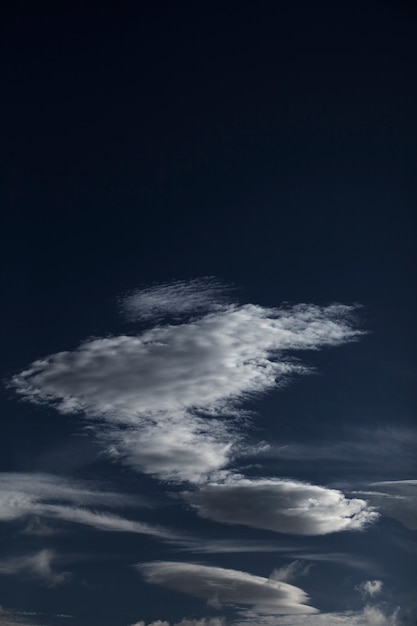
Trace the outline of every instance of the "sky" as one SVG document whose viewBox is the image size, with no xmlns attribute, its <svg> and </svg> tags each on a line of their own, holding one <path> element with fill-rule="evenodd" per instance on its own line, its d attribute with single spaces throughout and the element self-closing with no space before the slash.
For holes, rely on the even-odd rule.
<svg viewBox="0 0 417 626">
<path fill-rule="evenodd" d="M 2 99 L 2 339 L 0 473 L 0 626 L 414 626 L 417 622 L 417 586 L 416 259 L 416 201 L 417 89 L 415 84 L 417 8 L 413 2 L 382 0 L 343 2 L 143 2 L 109 6 L 9 3 L 0 20 Z"/>
</svg>

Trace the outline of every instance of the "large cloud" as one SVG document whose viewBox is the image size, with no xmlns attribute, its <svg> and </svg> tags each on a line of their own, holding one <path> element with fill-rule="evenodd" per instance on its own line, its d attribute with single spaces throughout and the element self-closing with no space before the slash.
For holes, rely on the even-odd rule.
<svg viewBox="0 0 417 626">
<path fill-rule="evenodd" d="M 250 605 L 256 607 L 256 610 L 265 610 L 274 614 L 303 614 L 317 612 L 314 608 L 308 605 L 308 596 L 302 589 L 284 582 L 253 575 L 241 571 L 190 563 L 176 562 L 151 562 L 137 566 L 148 582 L 165 586 L 171 589 L 204 599 L 214 606 L 227 605 Z"/>
<path fill-rule="evenodd" d="M 29 401 L 53 404 L 59 411 L 69 413 L 83 412 L 84 416 L 95 423 L 108 452 L 142 471 L 170 480 L 198 482 L 227 464 L 239 445 L 237 407 L 244 399 L 284 384 L 292 374 L 309 371 L 286 354 L 290 351 L 334 346 L 356 338 L 360 333 L 352 327 L 352 307 L 341 305 L 326 306 L 300 305 L 278 309 L 249 305 L 238 306 L 220 304 L 205 291 L 199 296 L 195 284 L 188 288 L 182 282 L 179 296 L 178 284 L 135 294 L 130 303 L 147 318 L 152 310 L 184 308 L 201 316 L 185 323 L 157 326 L 141 334 L 110 337 L 86 341 L 73 351 L 61 352 L 35 362 L 25 371 L 15 376 L 10 384 Z M 202 314 L 203 303 L 208 313 Z"/>
<path fill-rule="evenodd" d="M 1 473 L 0 478 L 0 521 L 10 521 L 32 516 L 61 520 L 90 526 L 100 530 L 108 531 L 131 532 L 149 535 L 164 539 L 179 539 L 177 535 L 166 529 L 123 518 L 103 510 L 97 510 L 98 506 L 114 507 L 134 505 L 135 501 L 129 496 L 117 493 L 102 491 L 101 486 L 81 481 L 72 481 L 59 477 L 43 474 L 11 473 Z M 94 511 L 86 507 L 95 505 Z"/>
<path fill-rule="evenodd" d="M 234 477 L 223 483 L 209 484 L 194 492 L 187 492 L 183 495 L 197 511 L 200 516 L 228 524 L 240 524 L 285 533 L 300 535 L 322 535 L 339 531 L 361 529 L 379 516 L 361 499 L 348 499 L 340 491 L 293 480 L 267 479 L 249 479 Z"/>
</svg>

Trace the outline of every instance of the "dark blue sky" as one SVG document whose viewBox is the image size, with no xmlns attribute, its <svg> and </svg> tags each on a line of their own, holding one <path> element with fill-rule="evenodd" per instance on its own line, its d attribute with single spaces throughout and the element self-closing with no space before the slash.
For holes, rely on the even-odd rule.
<svg viewBox="0 0 417 626">
<path fill-rule="evenodd" d="M 415 82 L 417 9 L 407 1 L 319 2 L 296 1 L 291 3 L 145 2 L 103 7 L 11 4 L 1 18 L 2 132 L 3 377 L 0 497 L 0 606 L 0 624 L 58 624 L 124 626 L 161 620 L 183 626 L 218 626 L 222 617 L 228 624 L 413 625 L 416 540 L 416 392 L 416 202 L 417 90 Z M 330 490 L 316 493 L 319 502 L 337 496 L 365 501 L 358 529 L 326 531 L 300 517 L 302 532 L 289 532 L 268 508 L 271 501 L 283 512 L 283 481 L 291 485 L 290 499 L 313 497 L 305 486 Z M 185 448 L 176 455 L 185 467 L 180 471 L 164 447 L 168 411 L 175 413 L 172 437 L 188 446 L 209 445 L 211 428 L 218 445 L 232 442 L 233 454 L 209 469 L 223 474 L 208 474 L 192 463 Z M 243 593 L 243 575 L 269 577 L 274 570 L 289 585 L 287 613 L 274 597 L 261 599 L 255 579 Z M 107 416 L 132 414 L 132 389 L 138 396 L 133 407 L 148 430 L 137 434 L 136 449 Z M 151 525 L 152 531 L 103 529 L 93 511 Z M 231 336 L 242 342 L 225 359 L 238 369 L 248 357 L 239 379 L 224 381 L 220 361 Z M 237 401 L 240 413 L 223 432 L 224 415 L 212 402 L 215 388 L 218 402 Z M 9 380 L 50 354 L 43 367 L 10 387 Z M 226 588 L 233 578 L 237 596 L 209 597 L 207 587 Z M 276 317 L 296 335 L 286 344 L 274 325 Z M 128 293 L 134 294 L 137 309 L 132 324 L 125 317 Z M 278 385 L 251 379 L 272 366 Z M 115 492 L 146 499 L 147 506 L 118 501 Z M 349 312 L 326 309 L 330 304 L 359 305 L 352 320 Z M 282 386 L 278 364 L 289 367 L 289 385 Z M 149 431 L 152 411 L 159 411 L 159 431 Z M 316 369 L 315 375 L 297 375 L 296 364 Z M 172 530 L 176 540 L 155 533 L 155 525 Z M 257 511 L 256 520 L 242 510 L 247 499 Z M 317 608 L 321 613 L 296 614 L 300 605 Z M 237 542 L 232 552 L 221 551 L 218 542 Z M 331 324 L 339 324 L 340 338 L 330 340 Z M 190 445 L 186 433 L 208 432 Z M 83 347 L 89 366 L 82 365 L 77 347 Z M 205 477 L 194 484 L 184 469 Z M 129 377 L 132 368 L 142 378 L 134 386 Z M 298 304 L 316 305 L 302 317 Z M 365 332 L 350 343 L 352 327 Z M 120 337 L 135 345 L 132 356 Z M 65 483 L 72 494 L 60 498 Z M 10 514 L 10 498 L 20 504 Z M 33 404 L 35 389 L 43 404 Z M 183 568 L 199 563 L 190 575 Z M 225 300 L 217 301 L 225 284 Z"/>
</svg>

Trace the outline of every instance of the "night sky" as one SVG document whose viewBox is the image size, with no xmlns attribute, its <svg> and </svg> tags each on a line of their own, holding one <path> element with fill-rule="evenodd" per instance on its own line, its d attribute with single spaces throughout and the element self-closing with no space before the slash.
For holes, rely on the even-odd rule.
<svg viewBox="0 0 417 626">
<path fill-rule="evenodd" d="M 413 2 L 381 0 L 354 2 L 198 2 L 158 0 L 108 5 L 12 3 L 1 14 L 2 142 L 2 356 L 0 506 L 0 625 L 10 626 L 413 626 L 417 619 L 417 488 L 416 357 L 417 53 L 417 8 Z"/>
</svg>

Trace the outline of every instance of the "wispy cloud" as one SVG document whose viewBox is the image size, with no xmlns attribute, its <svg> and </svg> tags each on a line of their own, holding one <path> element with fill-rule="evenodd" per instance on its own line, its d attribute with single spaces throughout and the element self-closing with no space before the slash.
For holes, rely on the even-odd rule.
<svg viewBox="0 0 417 626">
<path fill-rule="evenodd" d="M 344 474 L 364 476 L 364 474 L 374 476 L 378 479 L 387 475 L 391 478 L 395 475 L 403 475 L 410 472 L 416 467 L 417 459 L 417 430 L 400 426 L 386 426 L 375 428 L 363 428 L 349 429 L 338 426 L 337 433 L 327 439 L 305 443 L 293 441 L 284 441 L 280 443 L 273 443 L 260 449 L 256 455 L 259 459 L 273 459 L 278 461 L 322 464 L 321 471 L 327 471 L 334 474 L 335 468 L 343 469 Z M 395 467 L 387 467 L 385 461 L 387 457 L 396 458 Z"/>
<path fill-rule="evenodd" d="M 417 480 L 400 480 L 396 481 L 387 481 L 372 483 L 368 486 L 369 490 L 356 492 L 360 495 L 366 497 L 369 502 L 380 511 L 382 515 L 395 519 L 408 528 L 412 530 L 417 530 Z"/>
<path fill-rule="evenodd" d="M 42 518 L 59 519 L 68 522 L 82 524 L 102 530 L 108 531 L 131 532 L 149 535 L 164 539 L 178 538 L 178 535 L 166 529 L 144 523 L 126 519 L 102 510 L 90 510 L 87 506 L 101 506 L 112 507 L 141 505 L 141 500 L 123 494 L 103 491 L 102 486 L 82 481 L 72 481 L 63 478 L 45 474 L 11 473 L 1 473 L 0 478 L 0 521 L 10 521 L 30 516 L 34 516 L 37 520 Z"/>
<path fill-rule="evenodd" d="M 270 579 L 278 581 L 290 582 L 302 576 L 306 576 L 310 571 L 312 567 L 312 564 L 306 564 L 299 560 L 295 560 L 288 564 L 274 570 L 270 576 Z"/>
<path fill-rule="evenodd" d="M 255 607 L 256 611 L 268 611 L 275 615 L 282 614 L 303 614 L 317 612 L 314 608 L 308 605 L 309 598 L 303 590 L 290 584 L 246 573 L 241 571 L 190 563 L 161 561 L 142 564 L 138 564 L 137 567 L 147 582 L 164 586 L 171 589 L 203 599 L 213 606 L 232 605 L 249 605 Z"/>
<path fill-rule="evenodd" d="M 212 277 L 208 277 L 184 281 L 177 281 L 161 284 L 143 289 L 134 290 L 120 299 L 120 310 L 129 321 L 157 321 L 168 318 L 179 318 L 215 310 L 227 304 L 227 293 L 230 289 Z"/>
<path fill-rule="evenodd" d="M 353 307 L 338 304 L 327 306 L 304 304 L 279 308 L 227 304 L 219 298 L 221 287 L 216 283 L 193 281 L 189 283 L 175 283 L 132 294 L 124 300 L 126 310 L 142 319 L 159 319 L 162 313 L 188 313 L 187 321 L 156 326 L 140 334 L 116 336 L 86 341 L 72 352 L 60 352 L 35 362 L 26 370 L 14 377 L 10 384 L 23 397 L 33 402 L 51 404 L 64 413 L 81 413 L 90 423 L 109 454 L 141 471 L 169 481 L 205 482 L 211 474 L 225 467 L 241 450 L 244 436 L 239 411 L 244 400 L 285 384 L 294 374 L 308 373 L 310 369 L 295 361 L 291 353 L 298 350 L 313 350 L 327 346 L 336 346 L 359 337 L 362 333 L 354 328 Z"/>
<path fill-rule="evenodd" d="M 292 480 L 274 479 L 247 479 L 235 476 L 223 483 L 209 484 L 196 491 L 184 492 L 184 497 L 197 511 L 200 516 L 228 524 L 240 524 L 295 535 L 321 535 L 344 530 L 359 530 L 378 518 L 378 514 L 362 499 L 349 499 L 337 490 Z"/>
<path fill-rule="evenodd" d="M 34 554 L 21 556 L 0 560 L 0 575 L 20 575 L 33 577 L 40 580 L 49 586 L 55 586 L 66 582 L 71 575 L 67 572 L 56 572 L 53 567 L 53 561 L 57 560 L 55 554 L 52 550 L 44 549 Z"/>
</svg>

